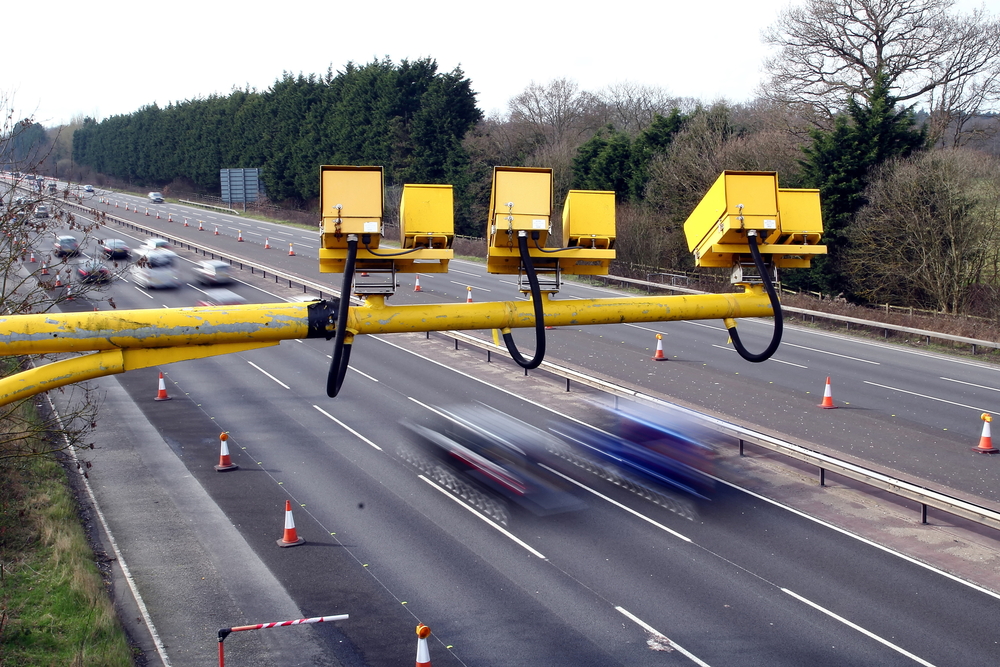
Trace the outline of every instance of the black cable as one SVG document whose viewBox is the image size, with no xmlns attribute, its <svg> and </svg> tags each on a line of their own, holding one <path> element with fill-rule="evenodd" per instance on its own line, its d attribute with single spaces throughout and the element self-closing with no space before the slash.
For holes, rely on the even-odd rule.
<svg viewBox="0 0 1000 667">
<path fill-rule="evenodd" d="M 518 350 L 513 340 L 512 332 L 503 334 L 504 342 L 511 356 L 518 365 L 526 369 L 533 369 L 538 367 L 544 358 L 545 346 L 544 309 L 540 287 L 528 249 L 526 232 L 520 230 L 518 238 L 520 257 L 529 281 L 534 308 L 536 339 L 536 347 L 534 357 L 530 360 L 525 359 Z"/>
<path fill-rule="evenodd" d="M 728 330 L 734 346 L 741 357 L 750 362 L 761 362 L 770 358 L 777 349 L 781 340 L 783 329 L 783 317 L 780 302 L 757 245 L 757 235 L 753 229 L 748 234 L 748 242 L 754 262 L 762 278 L 765 288 L 770 300 L 774 314 L 774 329 L 771 341 L 768 347 L 760 354 L 750 353 L 743 345 L 740 339 L 735 326 L 729 328 Z"/>
<path fill-rule="evenodd" d="M 380 257 L 392 257 L 409 254 L 425 248 L 422 246 L 413 248 L 402 252 L 388 253 L 382 253 L 376 252 L 370 248 L 368 243 L 365 243 L 364 246 L 367 251 L 373 255 Z"/>
<path fill-rule="evenodd" d="M 348 252 L 344 268 L 344 275 L 340 298 L 333 356 L 328 373 L 327 384 L 327 395 L 332 398 L 337 396 L 343 383 L 349 363 L 352 345 L 345 343 L 351 289 L 358 244 L 357 237 L 353 235 L 348 235 Z"/>
</svg>

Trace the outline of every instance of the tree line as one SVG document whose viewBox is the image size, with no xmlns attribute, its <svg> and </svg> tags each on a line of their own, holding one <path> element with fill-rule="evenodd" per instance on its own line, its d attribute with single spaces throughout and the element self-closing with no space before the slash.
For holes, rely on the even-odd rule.
<svg viewBox="0 0 1000 667">
<path fill-rule="evenodd" d="M 950 312 L 994 312 L 1000 301 L 1000 256 L 996 224 L 1000 219 L 1000 176 L 997 108 L 1000 103 L 1000 23 L 981 9 L 957 14 L 953 0 L 806 0 L 783 11 L 763 39 L 774 48 L 758 96 L 750 102 L 706 101 L 673 96 L 661 88 L 622 83 L 597 91 L 582 91 L 572 79 L 534 82 L 510 99 L 506 110 L 486 118 L 476 106 L 472 84 L 460 70 L 440 75 L 433 59 L 399 63 L 379 61 L 319 77 L 286 75 L 265 92 L 243 91 L 81 124 L 73 138 L 73 159 L 103 173 L 151 185 L 186 177 L 208 192 L 217 189 L 219 167 L 262 166 L 270 198 L 312 205 L 318 193 L 317 167 L 322 164 L 381 164 L 389 182 L 451 183 L 456 186 L 458 233 L 483 235 L 493 165 L 552 167 L 557 211 L 570 188 L 612 190 L 618 194 L 618 271 L 685 270 L 693 267 L 681 230 L 685 219 L 723 169 L 778 171 L 781 186 L 820 189 L 828 253 L 809 269 L 782 272 L 783 285 L 862 301 L 935 308 Z"/>
</svg>

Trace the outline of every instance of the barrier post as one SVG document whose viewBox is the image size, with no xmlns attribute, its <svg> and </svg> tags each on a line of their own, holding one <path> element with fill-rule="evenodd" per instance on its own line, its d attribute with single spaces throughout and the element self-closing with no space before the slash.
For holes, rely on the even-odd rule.
<svg viewBox="0 0 1000 667">
<path fill-rule="evenodd" d="M 224 642 L 228 635 L 234 632 L 246 631 L 298 625 L 302 625 L 343 620 L 348 620 L 349 614 L 343 614 L 341 615 L 335 615 L 285 621 L 219 629 L 218 632 L 218 643 L 219 667 L 224 667 Z"/>
</svg>

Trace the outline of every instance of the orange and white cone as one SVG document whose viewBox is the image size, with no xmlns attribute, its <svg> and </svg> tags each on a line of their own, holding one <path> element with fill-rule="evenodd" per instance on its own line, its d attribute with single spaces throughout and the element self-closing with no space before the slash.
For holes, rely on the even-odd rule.
<svg viewBox="0 0 1000 667">
<path fill-rule="evenodd" d="M 656 361 L 663 361 L 668 359 L 664 354 L 663 349 L 662 338 L 662 334 L 657 333 L 656 336 L 657 343 L 655 353 L 652 359 Z"/>
<path fill-rule="evenodd" d="M 289 243 L 289 249 L 288 256 L 295 256 L 295 253 L 293 247 L 293 243 Z"/>
<path fill-rule="evenodd" d="M 172 213 L 169 213 L 168 211 L 168 217 L 167 221 L 168 223 L 172 223 L 173 222 L 172 217 Z"/>
<path fill-rule="evenodd" d="M 224 432 L 220 434 L 220 441 L 221 445 L 220 450 L 220 457 L 219 464 L 213 467 L 219 472 L 223 472 L 238 469 L 238 465 L 232 463 L 230 454 L 227 443 L 228 438 L 228 434 Z"/>
<path fill-rule="evenodd" d="M 981 418 L 984 423 L 982 434 L 978 447 L 970 448 L 975 452 L 987 454 L 994 454 L 1000 452 L 992 443 L 990 422 L 992 421 L 992 416 L 988 413 L 982 413 Z"/>
<path fill-rule="evenodd" d="M 31 253 L 30 251 L 30 256 L 28 262 L 31 263 L 36 263 L 37 261 L 34 254 L 32 249 Z"/>
<path fill-rule="evenodd" d="M 826 379 L 823 401 L 817 406 L 825 409 L 835 409 L 838 407 L 833 404 L 830 378 L 829 375 Z"/>
<path fill-rule="evenodd" d="M 472 289 L 469 285 L 467 288 L 467 303 L 473 303 L 472 293 Z"/>
<path fill-rule="evenodd" d="M 198 232 L 199 231 L 204 231 L 203 222 L 204 221 L 199 220 Z"/>
<path fill-rule="evenodd" d="M 415 281 L 414 292 L 421 292 L 422 290 L 420 285 L 419 276 L 418 274 L 416 277 L 415 275 Z"/>
<path fill-rule="evenodd" d="M 119 208 L 119 204 L 117 200 L 115 203 L 115 208 Z"/>
<path fill-rule="evenodd" d="M 158 391 L 156 396 L 153 400 L 159 401 L 172 400 L 167 394 L 164 378 L 162 372 L 159 373 Z"/>
<path fill-rule="evenodd" d="M 49 272 L 47 266 L 45 262 L 43 262 L 41 268 L 41 275 L 49 275 Z"/>
<path fill-rule="evenodd" d="M 297 532 L 294 523 L 290 501 L 286 499 L 285 514 L 285 525 L 282 539 L 277 540 L 277 545 L 281 547 L 290 547 L 305 543 L 303 538 L 297 536 Z"/>
<path fill-rule="evenodd" d="M 58 274 L 57 273 L 55 282 L 53 286 L 55 288 L 62 288 L 63 284 L 60 279 Z"/>
<path fill-rule="evenodd" d="M 129 210 L 129 205 L 127 202 L 125 206 L 125 211 L 128 212 Z"/>
<path fill-rule="evenodd" d="M 156 219 L 161 219 L 160 211 L 158 209 L 156 212 Z"/>
<path fill-rule="evenodd" d="M 218 227 L 216 226 L 214 231 L 214 235 L 220 235 L 218 229 Z"/>
<path fill-rule="evenodd" d="M 416 632 L 418 639 L 415 667 L 432 667 L 430 659 L 427 638 L 431 633 L 430 627 L 421 623 L 416 626 Z"/>
<path fill-rule="evenodd" d="M 243 239 L 241 230 L 238 230 L 238 236 L 237 241 L 240 242 L 244 242 L 244 239 Z"/>
<path fill-rule="evenodd" d="M 269 245 L 269 241 L 268 237 L 265 237 L 264 249 L 271 249 L 271 246 Z"/>
<path fill-rule="evenodd" d="M 184 218 L 184 222 L 183 225 L 184 227 L 188 227 L 190 226 L 187 218 Z"/>
<path fill-rule="evenodd" d="M 148 211 L 148 208 L 145 208 L 145 216 L 149 217 L 148 216 L 150 215 Z"/>
</svg>

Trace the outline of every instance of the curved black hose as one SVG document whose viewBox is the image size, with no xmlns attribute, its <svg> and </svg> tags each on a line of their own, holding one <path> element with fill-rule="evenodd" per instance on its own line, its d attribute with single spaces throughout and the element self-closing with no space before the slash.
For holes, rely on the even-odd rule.
<svg viewBox="0 0 1000 667">
<path fill-rule="evenodd" d="M 358 244 L 357 237 L 348 236 L 348 252 L 344 268 L 344 275 L 340 298 L 333 356 L 328 373 L 327 384 L 327 395 L 332 398 L 337 396 L 343 383 L 349 363 L 352 345 L 345 343 L 350 297 Z"/>
<path fill-rule="evenodd" d="M 526 369 L 533 369 L 538 367 L 544 358 L 545 348 L 544 307 L 540 288 L 535 270 L 528 249 L 526 232 L 521 231 L 518 240 L 520 256 L 529 282 L 534 308 L 536 339 L 536 345 L 534 357 L 528 361 L 521 355 L 514 343 L 512 333 L 502 334 L 505 344 L 511 356 L 518 365 Z"/>
<path fill-rule="evenodd" d="M 751 362 L 762 362 L 771 357 L 780 344 L 783 330 L 783 317 L 780 302 L 757 245 L 757 235 L 752 233 L 748 235 L 749 247 L 755 264 L 762 278 L 764 286 L 770 300 L 774 315 L 774 328 L 771 341 L 767 348 L 760 354 L 750 353 L 743 345 L 740 339 L 735 326 L 728 329 L 733 345 L 742 358 Z"/>
</svg>

